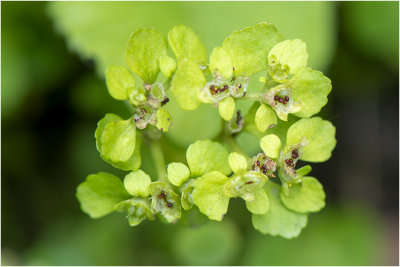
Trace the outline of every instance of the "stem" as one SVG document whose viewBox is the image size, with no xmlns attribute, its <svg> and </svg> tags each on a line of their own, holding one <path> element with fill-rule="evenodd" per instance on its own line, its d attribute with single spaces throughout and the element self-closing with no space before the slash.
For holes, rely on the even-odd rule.
<svg viewBox="0 0 400 267">
<path fill-rule="evenodd" d="M 155 164 L 158 176 L 158 181 L 167 182 L 168 182 L 168 179 L 166 171 L 165 164 L 164 155 L 159 141 L 157 140 L 151 140 L 149 143 L 150 150 L 154 163 Z"/>
<path fill-rule="evenodd" d="M 240 147 L 237 143 L 235 139 L 231 136 L 226 136 L 224 140 L 225 143 L 227 144 L 231 151 L 237 152 L 238 153 L 246 157 L 246 160 L 249 161 L 250 159 L 250 158 Z"/>
</svg>

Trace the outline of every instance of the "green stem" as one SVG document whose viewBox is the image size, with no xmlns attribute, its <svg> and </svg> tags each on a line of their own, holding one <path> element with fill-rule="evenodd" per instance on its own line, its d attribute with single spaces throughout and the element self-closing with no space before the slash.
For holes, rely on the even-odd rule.
<svg viewBox="0 0 400 267">
<path fill-rule="evenodd" d="M 240 147 L 237 143 L 233 136 L 227 136 L 224 138 L 224 142 L 227 144 L 231 151 L 237 152 L 238 153 L 246 157 L 246 160 L 249 161 L 250 159 L 250 158 Z"/>
<path fill-rule="evenodd" d="M 151 140 L 149 143 L 150 150 L 154 163 L 155 164 L 158 176 L 158 181 L 167 182 L 168 182 L 168 179 L 166 171 L 164 155 L 159 141 L 157 140 Z"/>
</svg>

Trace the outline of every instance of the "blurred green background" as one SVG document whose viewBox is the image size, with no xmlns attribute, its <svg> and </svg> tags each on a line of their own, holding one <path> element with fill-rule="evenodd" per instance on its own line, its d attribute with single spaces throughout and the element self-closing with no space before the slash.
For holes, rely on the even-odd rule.
<svg viewBox="0 0 400 267">
<path fill-rule="evenodd" d="M 399 131 L 399 2 L 6 2 L 1 3 L 1 154 L 1 259 L 3 265 L 399 265 L 399 215 Z M 333 88 L 328 104 L 319 115 L 332 121 L 337 128 L 337 146 L 331 159 L 327 163 L 313 164 L 312 174 L 322 182 L 327 193 L 327 205 L 320 213 L 310 215 L 308 225 L 297 239 L 291 240 L 262 235 L 251 227 L 251 219 L 242 201 L 232 199 L 228 214 L 220 224 L 199 218 L 195 211 L 188 214 L 184 224 L 165 225 L 157 221 L 143 223 L 132 229 L 122 214 L 114 214 L 94 221 L 81 211 L 75 196 L 75 188 L 90 172 L 107 171 L 122 177 L 124 173 L 103 162 L 96 150 L 94 135 L 97 121 L 110 111 L 128 118 L 130 111 L 128 107 L 108 96 L 103 77 L 104 69 L 111 64 L 123 64 L 125 44 L 131 32 L 140 27 L 155 27 L 165 34 L 176 24 L 187 24 L 198 33 L 209 52 L 233 31 L 262 21 L 272 22 L 286 38 L 300 38 L 306 41 L 310 56 L 309 65 L 324 72 L 332 80 Z M 198 138 L 213 138 L 219 131 L 219 120 L 213 107 L 204 105 L 197 111 L 181 112 L 172 101 L 169 107 L 176 121 L 162 144 L 167 152 L 167 162 L 182 159 L 187 145 Z M 153 165 L 147 150 L 143 147 L 143 169 L 154 175 Z M 254 140 L 243 134 L 238 141 L 251 153 L 255 153 Z M 257 83 L 254 77 L 250 90 L 257 90 Z M 248 108 L 248 103 L 240 103 L 243 110 Z M 195 125 L 186 123 L 194 120 L 202 122 Z"/>
</svg>

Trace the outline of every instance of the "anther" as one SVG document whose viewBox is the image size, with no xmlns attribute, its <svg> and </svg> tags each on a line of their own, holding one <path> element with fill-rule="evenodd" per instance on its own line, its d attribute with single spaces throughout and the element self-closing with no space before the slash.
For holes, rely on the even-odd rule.
<svg viewBox="0 0 400 267">
<path fill-rule="evenodd" d="M 170 209 L 172 207 L 172 203 L 167 202 L 169 203 L 167 205 Z"/>
<path fill-rule="evenodd" d="M 292 156 L 294 159 L 298 158 L 299 154 L 298 156 L 298 150 L 296 149 L 292 151 Z"/>
</svg>

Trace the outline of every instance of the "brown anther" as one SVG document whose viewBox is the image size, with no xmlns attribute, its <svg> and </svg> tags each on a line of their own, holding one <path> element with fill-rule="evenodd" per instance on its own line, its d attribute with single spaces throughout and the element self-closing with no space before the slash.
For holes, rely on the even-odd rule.
<svg viewBox="0 0 400 267">
<path fill-rule="evenodd" d="M 243 87 L 241 86 L 243 85 L 239 84 L 239 88 Z"/>
<path fill-rule="evenodd" d="M 283 101 L 284 101 L 282 97 L 279 97 L 278 102 L 283 103 Z"/>
<path fill-rule="evenodd" d="M 246 182 L 246 184 L 253 184 L 255 182 L 252 181 L 248 181 L 250 182 Z"/>
<path fill-rule="evenodd" d="M 260 164 L 260 163 L 257 159 L 256 164 L 258 167 Z"/>
<path fill-rule="evenodd" d="M 275 101 L 279 101 L 279 96 L 275 95 L 274 98 Z"/>
<path fill-rule="evenodd" d="M 169 102 L 169 98 L 168 97 L 164 98 L 161 102 L 161 105 L 164 105 Z"/>
<path fill-rule="evenodd" d="M 170 208 L 173 206 L 172 203 L 167 202 L 169 203 L 166 205 Z"/>
<path fill-rule="evenodd" d="M 224 85 L 223 88 L 223 89 L 227 90 L 229 88 L 228 85 Z"/>
<path fill-rule="evenodd" d="M 292 151 L 292 156 L 294 159 L 298 158 L 299 154 L 298 156 L 298 150 L 296 149 Z"/>
<path fill-rule="evenodd" d="M 286 102 L 289 101 L 289 97 L 287 96 L 285 96 L 284 99 Z"/>
<path fill-rule="evenodd" d="M 165 193 L 163 192 L 161 192 L 158 197 L 158 199 L 161 199 L 165 197 Z"/>
</svg>

